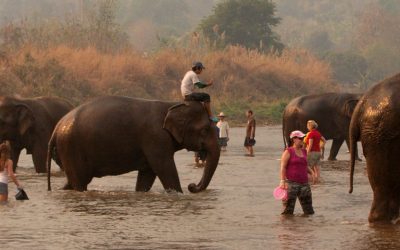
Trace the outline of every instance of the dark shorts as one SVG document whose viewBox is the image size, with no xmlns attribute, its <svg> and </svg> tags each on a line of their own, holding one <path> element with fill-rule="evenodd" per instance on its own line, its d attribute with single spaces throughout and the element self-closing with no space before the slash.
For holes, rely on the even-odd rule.
<svg viewBox="0 0 400 250">
<path fill-rule="evenodd" d="M 250 146 L 254 146 L 256 143 L 255 139 L 250 139 L 250 137 L 246 137 L 244 142 L 244 146 L 246 147 Z"/>
<path fill-rule="evenodd" d="M 224 137 L 226 138 L 218 138 L 218 142 L 221 147 L 226 147 L 227 145 L 228 138 Z"/>
<path fill-rule="evenodd" d="M 184 100 L 187 101 L 193 101 L 206 102 L 210 102 L 210 96 L 206 93 L 198 93 L 196 92 L 185 96 Z"/>
<path fill-rule="evenodd" d="M 8 184 L 0 182 L 0 195 L 7 195 L 8 193 Z"/>
<path fill-rule="evenodd" d="M 283 200 L 283 210 L 282 214 L 293 214 L 297 198 L 299 198 L 300 203 L 303 210 L 304 214 L 314 214 L 314 212 L 312 204 L 312 195 L 310 186 L 308 183 L 304 184 L 288 181 L 287 183 L 288 187 L 288 191 L 287 189 L 288 195 L 287 200 Z"/>
</svg>

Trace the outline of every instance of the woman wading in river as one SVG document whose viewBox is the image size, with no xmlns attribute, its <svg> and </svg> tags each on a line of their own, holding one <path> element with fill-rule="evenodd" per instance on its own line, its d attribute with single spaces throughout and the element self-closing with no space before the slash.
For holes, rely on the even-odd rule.
<svg viewBox="0 0 400 250">
<path fill-rule="evenodd" d="M 11 179 L 16 185 L 18 189 L 22 189 L 21 188 L 20 184 L 15 175 L 13 171 L 13 163 L 11 159 L 10 158 L 10 151 L 11 153 L 10 147 L 7 143 L 4 143 L 0 144 L 0 202 L 4 202 L 8 200 L 8 178 L 10 177 Z"/>
</svg>

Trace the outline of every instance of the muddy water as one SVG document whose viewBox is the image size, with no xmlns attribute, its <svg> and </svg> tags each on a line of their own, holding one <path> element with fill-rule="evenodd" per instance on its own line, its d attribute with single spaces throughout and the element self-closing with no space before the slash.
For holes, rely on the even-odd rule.
<svg viewBox="0 0 400 250">
<path fill-rule="evenodd" d="M 364 169 L 366 163 L 359 163 L 356 167 L 354 194 L 348 194 L 348 155 L 344 147 L 340 153 L 338 162 L 330 163 L 324 162 L 322 170 L 323 183 L 312 187 L 315 212 L 314 216 L 304 217 L 297 202 L 294 217 L 284 218 L 280 216 L 281 204 L 272 197 L 272 189 L 279 184 L 279 158 L 282 151 L 282 140 L 280 127 L 257 128 L 256 158 L 245 158 L 242 146 L 244 128 L 232 128 L 228 149 L 221 157 L 220 164 L 208 190 L 199 194 L 190 194 L 186 188 L 189 183 L 200 180 L 202 170 L 193 167 L 193 153 L 184 151 L 178 152 L 175 157 L 185 194 L 165 194 L 158 179 L 150 193 L 134 193 L 136 172 L 120 176 L 95 179 L 89 186 L 90 191 L 82 193 L 58 190 L 63 184 L 65 177 L 53 167 L 52 184 L 54 191 L 47 192 L 46 175 L 38 175 L 33 172 L 30 156 L 22 156 L 21 165 L 18 174 L 31 200 L 19 203 L 12 198 L 8 204 L 0 206 L 0 249 L 7 249 L 400 249 L 400 228 L 393 226 L 368 226 L 367 218 L 372 197 L 370 188 Z M 15 195 L 13 186 L 10 194 Z"/>
</svg>

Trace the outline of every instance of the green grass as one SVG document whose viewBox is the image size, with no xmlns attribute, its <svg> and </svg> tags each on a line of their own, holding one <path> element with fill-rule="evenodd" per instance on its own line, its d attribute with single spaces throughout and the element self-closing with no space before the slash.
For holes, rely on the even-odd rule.
<svg viewBox="0 0 400 250">
<path fill-rule="evenodd" d="M 240 126 L 246 124 L 247 120 L 245 113 L 249 109 L 253 110 L 258 125 L 274 125 L 281 124 L 282 113 L 285 107 L 288 102 L 287 100 L 280 100 L 269 102 L 267 101 L 250 103 L 237 101 L 212 104 L 213 108 L 215 114 L 219 114 L 219 112 L 224 112 L 231 126 Z"/>
</svg>

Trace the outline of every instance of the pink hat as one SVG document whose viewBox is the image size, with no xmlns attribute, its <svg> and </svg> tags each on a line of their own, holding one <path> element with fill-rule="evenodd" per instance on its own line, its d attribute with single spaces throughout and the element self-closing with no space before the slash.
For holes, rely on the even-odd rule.
<svg viewBox="0 0 400 250">
<path fill-rule="evenodd" d="M 305 135 L 302 131 L 296 130 L 294 132 L 293 130 L 290 134 L 290 139 L 293 139 L 295 137 L 301 138 L 305 137 Z"/>
</svg>

